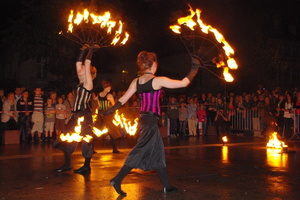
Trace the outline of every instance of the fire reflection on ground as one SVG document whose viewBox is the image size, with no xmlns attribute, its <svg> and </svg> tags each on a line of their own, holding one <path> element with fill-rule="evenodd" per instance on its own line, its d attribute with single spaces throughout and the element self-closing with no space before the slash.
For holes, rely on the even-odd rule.
<svg viewBox="0 0 300 200">
<path fill-rule="evenodd" d="M 267 180 L 269 184 L 269 188 L 268 190 L 275 194 L 287 195 L 290 191 L 289 186 L 288 188 L 286 177 L 284 176 L 274 176 L 268 175 Z M 280 199 L 282 198 L 277 198 Z"/>
<path fill-rule="evenodd" d="M 228 158 L 228 146 L 222 146 L 222 163 L 226 164 L 229 163 Z"/>
<path fill-rule="evenodd" d="M 284 170 L 284 172 L 286 167 L 287 169 L 288 164 L 288 155 L 284 153 L 281 153 L 281 149 L 267 148 L 267 164 L 272 167 L 281 168 L 282 168 L 281 171 Z"/>
</svg>

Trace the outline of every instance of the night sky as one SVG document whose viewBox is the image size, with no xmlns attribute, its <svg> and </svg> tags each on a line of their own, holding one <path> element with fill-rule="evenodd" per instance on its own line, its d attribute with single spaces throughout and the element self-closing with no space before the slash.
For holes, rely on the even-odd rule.
<svg viewBox="0 0 300 200">
<path fill-rule="evenodd" d="M 134 60 L 140 50 L 155 51 L 159 58 L 167 57 L 175 54 L 187 53 L 178 36 L 169 29 L 169 25 L 175 24 L 177 18 L 188 15 L 188 2 L 194 9 L 198 8 L 202 10 L 201 19 L 207 24 L 209 24 L 220 31 L 235 51 L 235 58 L 239 65 L 241 73 L 244 68 L 249 67 L 248 49 L 247 45 L 250 44 L 260 43 L 257 37 L 260 34 L 274 38 L 299 40 L 299 34 L 293 37 L 290 33 L 288 28 L 280 27 L 285 31 L 277 32 L 273 30 L 273 23 L 279 21 L 282 26 L 287 26 L 292 23 L 295 23 L 299 29 L 299 22 L 298 5 L 297 1 L 291 0 L 284 1 L 280 0 L 228 0 L 224 1 L 216 0 L 205 1 L 197 0 L 192 0 L 188 1 L 184 0 L 128 0 L 116 2 L 115 12 L 122 17 L 124 22 L 128 22 L 128 27 L 131 37 L 128 43 L 124 47 L 117 49 L 109 50 L 103 53 L 101 61 L 101 65 L 115 64 L 128 60 Z M 16 0 L 12 0 L 2 4 L 0 17 L 1 21 L 1 29 L 4 30 L 10 27 L 10 23 L 8 19 L 21 19 L 24 11 L 20 2 Z M 73 4 L 78 5 L 77 1 L 67 1 L 68 8 L 60 8 L 60 11 L 66 10 L 64 14 L 69 14 L 69 9 Z M 93 1 L 83 1 L 84 6 Z M 39 2 L 32 0 L 25 1 L 34 3 Z M 98 6 L 97 12 L 104 8 Z M 114 59 L 116 54 L 119 59 Z M 102 4 L 98 1 L 98 5 Z M 2 48 L 2 52 L 6 50 Z"/>
</svg>

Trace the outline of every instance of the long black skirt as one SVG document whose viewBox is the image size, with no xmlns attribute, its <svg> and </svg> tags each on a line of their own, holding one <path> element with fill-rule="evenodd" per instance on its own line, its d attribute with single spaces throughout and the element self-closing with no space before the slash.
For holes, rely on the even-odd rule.
<svg viewBox="0 0 300 200">
<path fill-rule="evenodd" d="M 141 169 L 145 171 L 166 168 L 166 163 L 164 146 L 161 135 L 158 125 L 158 119 L 155 115 L 141 114 L 139 118 L 139 123 L 137 133 L 139 134 L 137 142 L 135 146 L 130 152 L 127 157 L 124 164 L 132 168 L 137 168 Z"/>
</svg>

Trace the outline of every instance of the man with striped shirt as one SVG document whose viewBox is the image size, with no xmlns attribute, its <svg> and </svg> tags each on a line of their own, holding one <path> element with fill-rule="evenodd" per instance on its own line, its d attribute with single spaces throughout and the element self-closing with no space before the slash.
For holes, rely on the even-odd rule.
<svg viewBox="0 0 300 200">
<path fill-rule="evenodd" d="M 41 134 L 43 131 L 43 124 L 44 120 L 43 109 L 44 102 L 42 97 L 41 94 L 41 89 L 40 87 L 36 87 L 34 91 L 35 95 L 33 101 L 33 112 L 32 117 L 33 127 L 31 131 L 32 138 L 32 142 L 34 142 L 34 137 L 36 130 L 38 133 L 38 142 L 42 141 L 41 138 Z"/>
</svg>

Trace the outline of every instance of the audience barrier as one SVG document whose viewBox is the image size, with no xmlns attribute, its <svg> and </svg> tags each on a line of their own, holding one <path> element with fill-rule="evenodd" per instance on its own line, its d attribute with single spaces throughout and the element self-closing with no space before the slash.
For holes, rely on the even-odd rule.
<svg viewBox="0 0 300 200">
<path fill-rule="evenodd" d="M 228 121 L 230 121 L 230 130 L 233 132 L 250 132 L 253 136 L 258 136 L 262 135 L 265 130 L 265 126 L 266 126 L 263 122 L 262 118 L 264 113 L 260 110 L 256 110 L 246 109 L 244 110 L 229 110 L 227 111 Z M 300 139 L 299 134 L 300 134 L 299 130 L 300 124 L 300 110 L 295 110 L 293 113 L 293 122 L 291 128 L 291 129 L 293 133 L 292 137 L 289 139 Z M 281 132 L 281 136 L 283 137 L 285 133 L 284 132 L 285 128 L 284 126 Z M 274 121 L 269 124 L 275 123 L 275 127 L 277 122 L 275 117 L 274 116 Z"/>
</svg>

